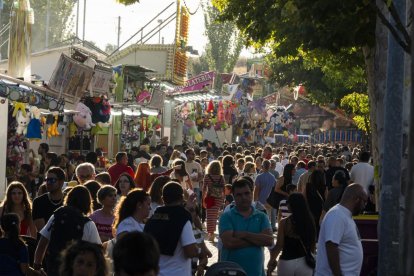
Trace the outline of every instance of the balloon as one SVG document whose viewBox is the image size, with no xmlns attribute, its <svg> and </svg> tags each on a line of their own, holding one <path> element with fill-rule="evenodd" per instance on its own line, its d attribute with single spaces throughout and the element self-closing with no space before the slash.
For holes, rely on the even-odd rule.
<svg viewBox="0 0 414 276">
<path fill-rule="evenodd" d="M 196 142 L 201 142 L 203 139 L 203 135 L 201 133 L 197 133 L 194 137 Z"/>
<path fill-rule="evenodd" d="M 284 130 L 286 131 L 283 131 L 283 134 L 286 139 L 289 135 L 288 132 L 289 131 Z"/>
</svg>

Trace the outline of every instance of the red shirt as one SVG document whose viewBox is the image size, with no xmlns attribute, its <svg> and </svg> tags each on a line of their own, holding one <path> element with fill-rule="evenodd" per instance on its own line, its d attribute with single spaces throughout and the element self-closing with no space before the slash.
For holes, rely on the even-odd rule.
<svg viewBox="0 0 414 276">
<path fill-rule="evenodd" d="M 128 173 L 133 179 L 134 177 L 134 172 L 130 166 L 125 165 L 117 163 L 113 165 L 108 169 L 108 173 L 110 174 L 111 178 L 111 184 L 114 186 L 119 177 L 122 173 Z"/>
</svg>

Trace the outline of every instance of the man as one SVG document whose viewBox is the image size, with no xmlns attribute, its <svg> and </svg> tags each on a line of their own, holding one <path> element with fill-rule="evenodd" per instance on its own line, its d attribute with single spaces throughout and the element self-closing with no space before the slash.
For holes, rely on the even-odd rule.
<svg viewBox="0 0 414 276">
<path fill-rule="evenodd" d="M 304 149 L 299 149 L 298 151 L 298 155 L 299 161 L 301 161 L 305 162 L 306 165 L 309 161 L 310 160 L 306 159 L 306 153 Z"/>
<path fill-rule="evenodd" d="M 39 169 L 39 178 L 42 178 L 39 180 L 43 181 L 44 177 L 44 175 L 46 172 L 47 167 L 46 166 L 45 162 L 47 153 L 49 152 L 49 145 L 46 143 L 41 143 L 39 146 L 38 151 L 38 155 L 42 156 L 41 157 L 41 161 Z M 39 186 L 41 183 L 40 181 Z"/>
<path fill-rule="evenodd" d="M 273 174 L 271 173 L 270 172 L 270 168 L 271 164 L 269 160 L 264 160 L 262 164 L 262 173 L 261 173 L 256 177 L 255 182 L 254 197 L 254 201 L 258 201 L 265 205 L 268 214 L 270 219 L 271 210 L 272 208 L 266 201 L 272 189 L 276 184 L 276 180 Z"/>
<path fill-rule="evenodd" d="M 316 169 L 316 162 L 314 161 L 309 161 L 308 164 L 308 171 L 300 175 L 297 187 L 298 192 L 306 194 L 305 193 L 305 188 L 310 176 Z"/>
<path fill-rule="evenodd" d="M 370 158 L 370 153 L 368 152 L 362 152 L 359 159 L 359 163 L 353 166 L 350 172 L 350 177 L 352 182 L 362 185 L 366 193 L 369 194 L 369 188 L 372 184 L 373 186 L 374 174 L 374 167 L 368 163 Z"/>
<path fill-rule="evenodd" d="M 276 165 L 275 170 L 277 171 L 279 176 L 283 175 L 283 171 L 284 167 L 283 167 L 282 163 L 281 163 L 278 155 L 274 155 L 273 154 L 272 159 L 276 161 Z"/>
<path fill-rule="evenodd" d="M 128 173 L 133 179 L 134 177 L 134 172 L 131 167 L 126 164 L 128 164 L 128 160 L 127 153 L 125 152 L 118 152 L 116 155 L 116 164 L 112 165 L 108 170 L 109 175 L 110 173 L 111 179 L 111 184 L 114 185 L 117 181 L 119 177 L 122 173 Z"/>
<path fill-rule="evenodd" d="M 345 168 L 337 166 L 336 158 L 333 156 L 332 156 L 328 158 L 328 168 L 325 173 L 326 180 L 326 184 L 328 188 L 328 190 L 332 189 L 332 178 L 336 171 L 340 170 L 344 172 L 346 176 L 347 181 L 351 180 L 350 179 L 349 173 Z"/>
<path fill-rule="evenodd" d="M 145 225 L 144 232 L 151 234 L 155 239 L 160 247 L 160 269 L 158 275 L 163 276 L 169 275 L 173 276 L 178 275 L 187 276 L 191 276 L 191 258 L 198 257 L 198 249 L 193 232 L 191 220 L 191 215 L 183 206 L 183 190 L 180 184 L 176 182 L 169 182 L 164 187 L 162 191 L 162 196 L 165 206 L 157 208 L 152 216 Z M 195 212 L 194 208 L 190 211 Z"/>
<path fill-rule="evenodd" d="M 244 158 L 241 158 L 237 159 L 237 166 L 236 168 L 238 172 L 239 176 L 243 174 L 244 170 L 245 160 Z"/>
<path fill-rule="evenodd" d="M 270 160 L 272 156 L 272 148 L 269 146 L 265 146 L 263 150 L 262 157 L 265 159 Z"/>
<path fill-rule="evenodd" d="M 91 180 L 95 180 L 96 173 L 95 172 L 95 167 L 93 164 L 86 162 L 87 163 L 83 163 L 77 166 L 75 170 L 75 174 L 79 184 L 83 185 L 84 184 L 88 181 Z"/>
<path fill-rule="evenodd" d="M 65 179 L 65 173 L 61 168 L 57 167 L 52 167 L 47 172 L 45 181 L 46 185 L 47 193 L 40 196 L 34 199 L 33 204 L 32 214 L 34 223 L 38 231 L 42 229 L 49 219 L 55 210 L 63 205 L 63 198 L 62 187 L 64 183 Z"/>
<path fill-rule="evenodd" d="M 364 209 L 367 202 L 367 195 L 361 185 L 357 184 L 351 184 L 345 190 L 340 203 L 330 209 L 324 218 L 321 225 L 318 243 L 318 253 L 316 259 L 316 268 L 315 275 L 318 276 L 332 275 L 336 276 L 345 275 L 359 275 L 362 267 L 363 253 L 361 241 L 357 227 L 351 215 L 358 215 Z"/>
<path fill-rule="evenodd" d="M 232 184 L 232 190 L 235 202 L 235 206 L 228 211 L 223 213 L 220 218 L 219 227 L 219 232 L 223 245 L 220 261 L 230 261 L 238 263 L 246 272 L 250 276 L 264 276 L 264 257 L 263 246 L 272 246 L 273 240 L 271 226 L 267 217 L 264 213 L 252 207 L 253 193 L 253 187 L 249 181 L 240 177 Z"/>
<path fill-rule="evenodd" d="M 156 146 L 156 151 L 159 156 L 161 156 L 162 160 L 162 166 L 167 166 L 168 164 L 168 159 L 166 155 L 167 153 L 167 146 L 162 144 L 160 144 Z"/>
<path fill-rule="evenodd" d="M 201 194 L 200 183 L 202 180 L 203 175 L 203 171 L 201 165 L 193 160 L 195 160 L 195 153 L 193 149 L 187 149 L 185 152 L 186 157 L 185 166 L 186 171 L 189 173 L 193 188 L 195 193 L 196 193 L 198 201 L 200 202 L 201 198 Z"/>
<path fill-rule="evenodd" d="M 276 180 L 278 179 L 280 175 L 276 168 L 277 168 L 277 161 L 273 159 L 268 160 L 270 161 L 270 168 L 269 172 L 274 176 Z"/>
<path fill-rule="evenodd" d="M 289 163 L 289 161 L 286 157 L 285 155 L 285 151 L 280 151 L 279 154 L 280 161 L 283 167 L 287 164 Z"/>
<path fill-rule="evenodd" d="M 294 175 L 293 174 L 292 182 L 294 185 L 298 185 L 300 176 L 305 173 L 306 173 L 306 163 L 303 161 L 298 161 L 298 163 L 296 165 L 296 171 Z"/>
</svg>

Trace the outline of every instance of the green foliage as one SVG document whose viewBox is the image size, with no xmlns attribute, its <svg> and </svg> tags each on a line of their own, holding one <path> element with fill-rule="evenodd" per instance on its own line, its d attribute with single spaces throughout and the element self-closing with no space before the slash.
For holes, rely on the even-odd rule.
<svg viewBox="0 0 414 276">
<path fill-rule="evenodd" d="M 190 57 L 188 61 L 187 70 L 189 75 L 194 76 L 198 75 L 202 72 L 206 72 L 209 71 L 209 66 L 207 60 L 206 53 L 203 53 L 201 56 L 197 57 Z"/>
<path fill-rule="evenodd" d="M 219 12 L 216 8 L 209 5 L 203 5 L 205 28 L 206 28 L 205 33 L 208 38 L 208 42 L 206 46 L 206 56 L 209 67 L 209 70 L 214 70 L 220 73 L 227 72 L 232 72 L 237 61 L 243 46 L 243 41 L 235 24 L 229 21 L 223 22 L 218 21 Z"/>
<path fill-rule="evenodd" d="M 48 31 L 49 37 L 48 43 L 50 48 L 51 46 L 71 37 L 70 31 L 73 26 L 73 19 L 71 15 L 74 6 L 77 0 L 50 0 L 50 18 Z M 30 1 L 34 12 L 35 22 L 32 26 L 32 50 L 33 52 L 45 49 L 46 31 L 47 0 L 38 0 L 34 1 Z M 10 8 L 13 0 L 4 0 L 4 7 L 1 18 L 0 26 L 7 24 L 9 20 Z M 1 48 L 2 57 L 7 57 L 7 46 Z M 7 38 L 4 36 L 0 38 L 0 42 Z"/>
<path fill-rule="evenodd" d="M 368 95 L 355 92 L 354 93 L 347 95 L 341 99 L 341 107 L 346 110 L 348 114 L 351 114 L 356 125 L 360 129 L 364 131 L 370 135 L 370 108 Z"/>
<path fill-rule="evenodd" d="M 295 86 L 301 84 L 305 86 L 308 94 L 312 101 L 318 103 L 334 103 L 339 105 L 339 100 L 344 96 L 354 91 L 367 91 L 367 84 L 362 53 L 356 49 L 351 49 L 343 50 L 335 54 L 325 50 L 304 51 L 299 49 L 296 56 L 278 57 L 273 53 L 266 56 L 266 61 L 271 69 L 271 81 L 275 82 L 280 86 Z"/>
</svg>

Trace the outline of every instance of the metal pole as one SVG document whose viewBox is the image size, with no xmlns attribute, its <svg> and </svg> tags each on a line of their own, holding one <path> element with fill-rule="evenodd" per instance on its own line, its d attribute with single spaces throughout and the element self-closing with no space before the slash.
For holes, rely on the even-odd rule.
<svg viewBox="0 0 414 276">
<path fill-rule="evenodd" d="M 83 21 L 83 37 L 82 39 L 84 43 L 85 40 L 85 29 L 86 21 L 85 23 L 86 19 L 86 0 L 84 0 L 84 6 Z"/>
<path fill-rule="evenodd" d="M 118 16 L 118 26 L 117 41 L 117 47 L 118 49 L 120 45 L 120 41 L 121 25 L 121 16 Z"/>
<path fill-rule="evenodd" d="M 388 40 L 387 86 L 384 101 L 384 146 L 384 152 L 383 159 L 380 198 L 381 202 L 380 207 L 379 238 L 378 276 L 393 275 L 398 274 L 399 262 L 399 228 L 400 206 L 399 200 L 401 192 L 402 137 L 403 125 L 402 126 L 403 118 L 402 114 L 403 110 L 404 74 L 404 51 L 399 45 L 391 34 L 388 34 Z M 404 25 L 406 21 L 405 10 L 405 0 L 394 0 L 393 3 L 402 22 Z M 392 25 L 396 24 L 390 17 Z"/>
<path fill-rule="evenodd" d="M 78 34 L 79 24 L 79 0 L 77 0 L 77 6 L 76 21 L 76 38 L 79 38 Z"/>
<path fill-rule="evenodd" d="M 50 0 L 47 0 L 47 7 L 46 20 L 45 37 L 45 46 L 46 50 L 48 48 L 49 40 L 49 32 L 50 16 Z"/>
<path fill-rule="evenodd" d="M 412 94 L 414 91 L 413 79 L 414 75 L 414 60 L 412 55 L 411 58 L 411 91 L 409 107 L 409 122 L 408 151 L 407 176 L 407 181 L 405 184 L 405 206 L 404 229 L 413 229 L 405 227 L 412 227 L 414 224 L 414 185 L 411 184 L 414 183 L 414 110 L 414 98 Z M 404 231 L 402 238 L 402 268 L 401 275 L 414 275 L 414 263 L 412 262 L 414 255 L 414 239 L 411 238 L 410 231 Z M 411 39 L 414 39 L 414 28 L 411 28 Z M 411 12 L 414 12 L 414 5 L 411 5 Z M 414 49 L 414 43 L 411 47 L 411 53 Z"/>
</svg>

